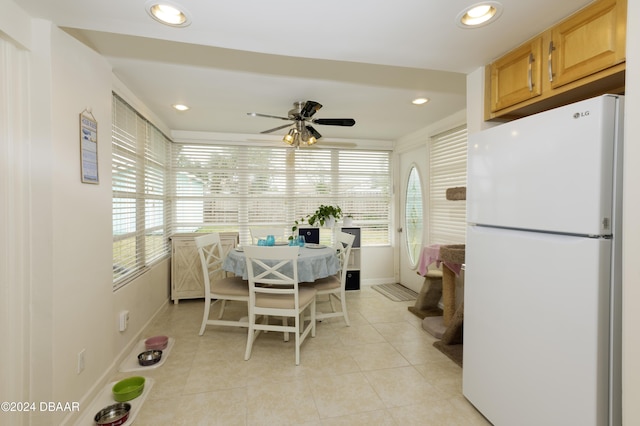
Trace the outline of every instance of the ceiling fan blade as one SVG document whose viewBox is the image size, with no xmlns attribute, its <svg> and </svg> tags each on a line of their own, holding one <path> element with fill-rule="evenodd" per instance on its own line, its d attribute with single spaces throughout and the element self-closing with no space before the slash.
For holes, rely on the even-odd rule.
<svg viewBox="0 0 640 426">
<path fill-rule="evenodd" d="M 307 124 L 306 128 L 317 141 L 319 139 L 323 136 L 311 126 Z"/>
<path fill-rule="evenodd" d="M 262 134 L 266 134 L 285 128 L 290 126 L 293 124 L 285 124 L 287 125 L 278 126 L 278 127 L 267 130 L 260 132 Z"/>
<path fill-rule="evenodd" d="M 247 115 L 257 117 L 272 118 L 290 121 L 291 119 L 287 117 L 276 116 L 258 113 L 252 112 L 251 113 L 247 113 Z"/>
<path fill-rule="evenodd" d="M 355 120 L 348 118 L 321 118 L 312 120 L 313 123 L 323 125 L 346 126 L 351 126 L 355 125 Z"/>
<path fill-rule="evenodd" d="M 300 115 L 305 118 L 309 118 L 313 116 L 318 110 L 322 108 L 321 104 L 315 101 L 307 100 L 309 101 L 306 101 L 300 112 Z"/>
</svg>

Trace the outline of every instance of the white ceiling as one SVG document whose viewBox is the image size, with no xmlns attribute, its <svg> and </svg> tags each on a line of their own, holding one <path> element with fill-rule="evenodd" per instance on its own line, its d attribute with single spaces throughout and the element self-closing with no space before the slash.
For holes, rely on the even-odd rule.
<svg viewBox="0 0 640 426">
<path fill-rule="evenodd" d="M 314 118 L 355 118 L 355 127 L 313 126 L 328 140 L 332 138 L 394 140 L 465 108 L 465 74 L 481 66 L 591 2 L 587 0 L 500 0 L 504 7 L 501 17 L 491 25 L 476 29 L 463 29 L 456 26 L 455 18 L 464 8 L 481 0 L 328 0 L 313 2 L 286 0 L 248 0 L 218 1 L 171 0 L 166 3 L 183 6 L 193 19 L 190 26 L 182 28 L 165 27 L 147 16 L 144 0 L 13 0 L 32 16 L 50 20 L 103 55 L 113 67 L 113 73 L 172 130 L 177 130 L 255 134 L 287 123 L 279 120 L 246 116 L 247 111 L 285 117 L 295 101 L 311 99 L 324 105 Z M 409 102 L 419 95 L 432 100 L 419 108 Z M 186 112 L 176 112 L 170 106 L 182 102 L 192 108 Z M 284 129 L 273 134 L 285 134 Z"/>
</svg>

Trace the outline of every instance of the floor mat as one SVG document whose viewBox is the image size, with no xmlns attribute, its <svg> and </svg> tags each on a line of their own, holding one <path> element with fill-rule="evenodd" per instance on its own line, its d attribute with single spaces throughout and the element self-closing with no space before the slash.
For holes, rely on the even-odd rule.
<svg viewBox="0 0 640 426">
<path fill-rule="evenodd" d="M 418 293 L 401 285 L 402 284 L 389 284 L 373 285 L 372 288 L 385 296 L 391 300 L 396 301 L 407 301 L 416 300 Z"/>
</svg>

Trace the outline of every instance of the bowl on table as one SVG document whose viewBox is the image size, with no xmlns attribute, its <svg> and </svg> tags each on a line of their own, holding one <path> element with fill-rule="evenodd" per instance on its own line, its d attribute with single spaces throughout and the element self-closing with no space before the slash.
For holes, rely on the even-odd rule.
<svg viewBox="0 0 640 426">
<path fill-rule="evenodd" d="M 169 338 L 166 336 L 154 336 L 145 340 L 145 346 L 146 350 L 163 350 L 167 348 Z"/>
<path fill-rule="evenodd" d="M 100 426 L 118 426 L 124 424 L 127 420 L 132 406 L 128 403 L 121 402 L 119 403 L 113 404 L 106 407 L 99 411 L 94 417 L 95 423 Z"/>
<path fill-rule="evenodd" d="M 138 361 L 141 366 L 148 366 L 153 365 L 157 363 L 161 360 L 162 354 L 162 350 L 148 350 L 143 352 L 138 355 Z"/>
<path fill-rule="evenodd" d="M 112 390 L 114 399 L 119 402 L 124 402 L 132 400 L 136 398 L 141 395 L 144 389 L 145 378 L 140 376 L 134 376 L 122 380 L 118 382 L 113 386 Z"/>
</svg>

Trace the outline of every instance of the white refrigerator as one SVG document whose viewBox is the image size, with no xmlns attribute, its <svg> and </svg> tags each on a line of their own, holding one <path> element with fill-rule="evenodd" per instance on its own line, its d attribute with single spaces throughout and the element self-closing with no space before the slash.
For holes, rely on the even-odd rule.
<svg viewBox="0 0 640 426">
<path fill-rule="evenodd" d="M 463 395 L 495 426 L 593 426 L 621 424 L 620 377 L 621 194 L 624 98 L 616 95 L 604 95 L 496 126 L 469 136 L 467 194 L 467 231 L 464 297 Z"/>
</svg>

